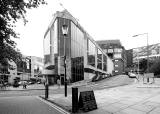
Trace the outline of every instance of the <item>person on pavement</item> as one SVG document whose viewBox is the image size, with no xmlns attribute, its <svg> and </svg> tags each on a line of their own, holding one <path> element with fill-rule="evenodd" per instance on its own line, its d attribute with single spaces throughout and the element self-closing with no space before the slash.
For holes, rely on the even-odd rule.
<svg viewBox="0 0 160 114">
<path fill-rule="evenodd" d="M 58 88 L 60 88 L 60 80 L 58 78 L 57 81 Z"/>
</svg>

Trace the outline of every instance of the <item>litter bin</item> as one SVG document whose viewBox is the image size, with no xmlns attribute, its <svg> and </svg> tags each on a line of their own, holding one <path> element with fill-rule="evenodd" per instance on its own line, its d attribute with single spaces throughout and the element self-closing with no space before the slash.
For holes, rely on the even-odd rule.
<svg viewBox="0 0 160 114">
<path fill-rule="evenodd" d="M 72 87 L 72 112 L 75 113 L 77 112 L 79 108 L 78 107 L 78 88 L 76 87 Z"/>
<path fill-rule="evenodd" d="M 49 91 L 47 90 L 49 90 L 48 85 L 47 83 L 45 86 L 45 99 L 48 99 L 48 95 Z"/>
</svg>

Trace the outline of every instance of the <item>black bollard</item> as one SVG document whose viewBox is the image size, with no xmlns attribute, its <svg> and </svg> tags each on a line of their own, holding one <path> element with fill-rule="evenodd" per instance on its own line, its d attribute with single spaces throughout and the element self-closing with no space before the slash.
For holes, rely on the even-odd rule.
<svg viewBox="0 0 160 114">
<path fill-rule="evenodd" d="M 79 107 L 78 106 L 78 88 L 76 87 L 72 87 L 72 112 L 74 113 L 78 112 Z"/>
<path fill-rule="evenodd" d="M 45 99 L 48 99 L 48 92 L 49 94 L 48 88 L 48 84 L 46 84 L 45 87 Z"/>
<path fill-rule="evenodd" d="M 147 82 L 149 83 L 149 78 L 147 78 Z"/>
</svg>

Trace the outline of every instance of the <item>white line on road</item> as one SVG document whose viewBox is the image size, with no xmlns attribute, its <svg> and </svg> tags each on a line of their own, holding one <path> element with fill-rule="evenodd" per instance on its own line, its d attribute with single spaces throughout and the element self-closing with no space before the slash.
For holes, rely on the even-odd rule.
<svg viewBox="0 0 160 114">
<path fill-rule="evenodd" d="M 47 101 L 37 96 L 36 98 L 43 102 L 47 104 L 58 111 L 63 114 L 70 114 L 70 113 L 59 107 L 54 104 Z"/>
</svg>

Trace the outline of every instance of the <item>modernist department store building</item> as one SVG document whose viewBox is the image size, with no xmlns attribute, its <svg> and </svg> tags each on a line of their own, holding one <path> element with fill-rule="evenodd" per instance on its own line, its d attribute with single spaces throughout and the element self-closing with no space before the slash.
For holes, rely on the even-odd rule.
<svg viewBox="0 0 160 114">
<path fill-rule="evenodd" d="M 49 82 L 51 83 L 55 82 L 59 77 L 62 83 L 64 82 L 64 77 L 65 73 L 64 68 L 64 64 L 66 64 L 66 76 L 68 81 L 73 82 L 90 79 L 94 76 L 97 75 L 101 75 L 112 74 L 113 68 L 114 66 L 112 60 L 107 56 L 93 39 L 82 27 L 72 15 L 66 10 L 65 10 L 61 12 L 57 11 L 54 15 L 54 17 L 51 22 L 44 36 L 44 52 L 45 74 L 49 77 Z M 64 35 L 62 28 L 65 26 L 67 29 L 67 33 Z M 64 54 L 66 57 L 66 61 L 64 61 Z"/>
</svg>

